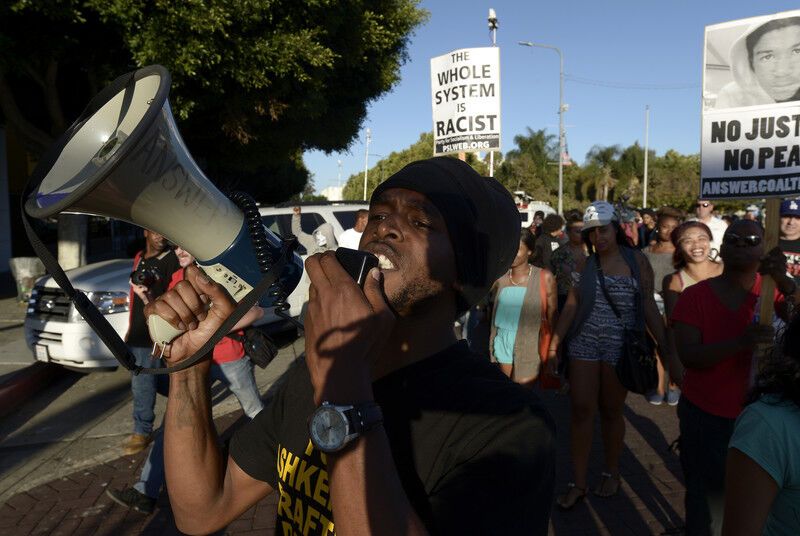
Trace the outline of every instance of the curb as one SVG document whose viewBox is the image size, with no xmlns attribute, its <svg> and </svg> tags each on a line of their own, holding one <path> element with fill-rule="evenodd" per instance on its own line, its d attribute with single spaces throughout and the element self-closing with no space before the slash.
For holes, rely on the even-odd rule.
<svg viewBox="0 0 800 536">
<path fill-rule="evenodd" d="M 21 370 L 4 383 L 0 384 L 0 417 L 4 417 L 26 400 L 48 385 L 56 378 L 62 374 L 65 369 L 57 365 L 41 362 L 37 362 Z"/>
</svg>

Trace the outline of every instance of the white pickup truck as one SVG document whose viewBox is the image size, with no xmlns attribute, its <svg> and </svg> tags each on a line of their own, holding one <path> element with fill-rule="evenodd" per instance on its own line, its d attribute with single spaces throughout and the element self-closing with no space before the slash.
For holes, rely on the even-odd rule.
<svg viewBox="0 0 800 536">
<path fill-rule="evenodd" d="M 59 364 L 72 369 L 87 370 L 112 368 L 118 366 L 115 358 L 76 310 L 65 294 L 48 275 L 37 281 L 29 301 L 24 327 L 26 342 L 37 360 Z M 121 337 L 128 329 L 129 317 L 129 280 L 132 269 L 132 259 L 117 259 L 88 265 L 65 272 L 75 288 L 81 290 L 95 303 Z M 301 225 L 303 232 L 311 234 L 322 223 L 331 223 L 336 237 L 353 225 L 357 210 L 369 207 L 362 203 L 331 203 L 302 204 Z M 278 235 L 290 234 L 293 206 L 289 205 L 259 208 L 265 225 Z M 297 287 L 287 300 L 290 306 L 289 315 L 299 317 L 303 305 L 308 299 L 308 279 L 305 273 Z M 286 321 L 268 309 L 260 325 L 276 325 Z M 305 250 L 300 250 L 301 256 L 305 258 Z"/>
<path fill-rule="evenodd" d="M 51 277 L 45 276 L 36 283 L 29 300 L 24 327 L 26 342 L 38 361 L 52 362 L 72 368 L 87 369 L 107 368 L 116 366 L 116 361 L 111 353 L 83 319 L 61 289 Z M 129 280 L 132 269 L 132 259 L 116 259 L 83 266 L 66 272 L 74 287 L 83 291 L 97 306 L 117 332 L 124 337 L 129 321 Z"/>
</svg>

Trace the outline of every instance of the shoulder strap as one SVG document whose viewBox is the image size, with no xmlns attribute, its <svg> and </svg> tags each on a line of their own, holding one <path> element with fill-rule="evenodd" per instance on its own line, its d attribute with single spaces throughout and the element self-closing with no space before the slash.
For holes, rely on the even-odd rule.
<svg viewBox="0 0 800 536">
<path fill-rule="evenodd" d="M 618 310 L 606 287 L 604 277 L 605 277 L 601 266 L 599 257 L 595 253 L 597 268 L 597 272 L 600 286 L 606 300 L 608 302 L 617 318 L 621 320 L 621 315 Z"/>
<path fill-rule="evenodd" d="M 92 327 L 104 343 L 122 365 L 129 370 L 136 368 L 135 359 L 128 347 L 105 318 L 83 292 L 76 291 L 54 257 L 42 242 L 32 226 L 24 206 L 27 195 L 22 195 L 20 205 L 20 210 L 24 227 L 29 240 L 34 250 L 43 263 L 49 274 L 64 291 L 83 317 Z"/>
<path fill-rule="evenodd" d="M 539 291 L 541 306 L 541 322 L 546 324 L 547 320 L 547 292 L 544 275 L 544 269 L 539 270 Z"/>
</svg>

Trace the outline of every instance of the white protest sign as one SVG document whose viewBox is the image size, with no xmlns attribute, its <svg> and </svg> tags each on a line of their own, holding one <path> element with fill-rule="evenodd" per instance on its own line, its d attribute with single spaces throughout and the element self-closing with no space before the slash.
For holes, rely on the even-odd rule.
<svg viewBox="0 0 800 536">
<path fill-rule="evenodd" d="M 774 15 L 748 18 L 705 27 L 700 197 L 707 199 L 733 199 L 795 196 L 800 194 L 800 9 Z"/>
<path fill-rule="evenodd" d="M 500 150 L 500 94 L 499 47 L 486 47 L 457 50 L 431 59 L 431 71 L 434 147 L 434 156 L 457 152 L 487 152 Z"/>
</svg>

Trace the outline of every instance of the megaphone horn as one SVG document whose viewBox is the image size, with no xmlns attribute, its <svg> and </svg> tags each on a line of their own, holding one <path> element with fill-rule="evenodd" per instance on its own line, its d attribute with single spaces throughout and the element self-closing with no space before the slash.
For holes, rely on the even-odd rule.
<svg viewBox="0 0 800 536">
<path fill-rule="evenodd" d="M 209 277 L 225 287 L 237 302 L 261 280 L 266 258 L 276 259 L 281 255 L 292 255 L 279 275 L 280 295 L 286 296 L 295 288 L 302 274 L 302 260 L 284 246 L 284 242 L 252 217 L 246 220 L 240 208 L 223 194 L 206 178 L 189 153 L 176 126 L 167 98 L 171 79 L 168 71 L 160 65 L 151 65 L 119 77 L 92 99 L 83 113 L 45 154 L 31 177 L 32 190 L 25 203 L 25 211 L 33 217 L 46 218 L 59 213 L 77 213 L 103 216 L 123 220 L 158 233 L 192 253 Z M 148 322 L 153 341 L 165 345 L 181 332 L 157 317 L 151 317 Z M 260 305 L 268 307 L 275 303 L 275 293 L 269 293 L 260 300 Z M 255 232 L 257 247 L 252 246 Z"/>
</svg>

